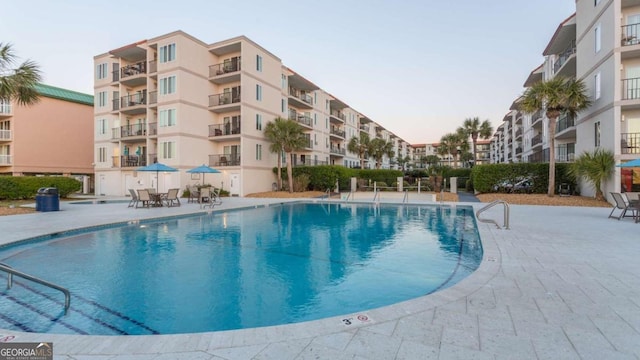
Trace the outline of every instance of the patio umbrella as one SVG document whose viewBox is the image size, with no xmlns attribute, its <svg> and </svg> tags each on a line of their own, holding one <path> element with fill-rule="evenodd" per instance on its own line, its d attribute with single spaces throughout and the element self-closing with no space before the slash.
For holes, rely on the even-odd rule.
<svg viewBox="0 0 640 360">
<path fill-rule="evenodd" d="M 204 184 L 204 174 L 209 173 L 219 173 L 221 172 L 216 169 L 212 168 L 203 164 L 203 165 L 197 167 L 186 171 L 188 173 L 199 173 L 203 174 L 203 186 Z"/>
<path fill-rule="evenodd" d="M 634 160 L 623 163 L 616 165 L 616 167 L 640 167 L 640 158 L 638 159 L 634 159 Z"/>
<path fill-rule="evenodd" d="M 159 192 L 159 178 L 158 176 L 159 172 L 174 172 L 178 171 L 178 169 L 165 165 L 161 163 L 155 163 L 144 167 L 140 167 L 136 169 L 136 171 L 151 172 L 156 172 L 156 191 Z"/>
</svg>

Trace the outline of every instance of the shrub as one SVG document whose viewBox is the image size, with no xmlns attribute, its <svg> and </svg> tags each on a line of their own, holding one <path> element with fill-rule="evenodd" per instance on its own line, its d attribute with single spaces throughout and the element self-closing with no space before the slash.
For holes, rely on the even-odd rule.
<svg viewBox="0 0 640 360">
<path fill-rule="evenodd" d="M 530 178 L 533 182 L 532 193 L 546 193 L 548 185 L 548 163 L 516 163 L 514 164 L 485 164 L 475 166 L 472 170 L 471 177 L 473 182 L 472 185 L 475 190 L 486 193 L 501 191 L 501 184 L 514 184 L 525 178 Z M 568 172 L 568 164 L 562 163 L 557 163 L 555 168 L 556 174 L 556 184 L 569 183 L 572 189 L 576 189 L 576 180 Z"/>
<path fill-rule="evenodd" d="M 34 199 L 38 189 L 44 187 L 57 187 L 60 197 L 66 198 L 70 194 L 78 191 L 82 189 L 82 183 L 74 178 L 58 176 L 48 176 L 44 177 L 28 176 L 0 176 L 0 199 L 5 200 Z"/>
</svg>

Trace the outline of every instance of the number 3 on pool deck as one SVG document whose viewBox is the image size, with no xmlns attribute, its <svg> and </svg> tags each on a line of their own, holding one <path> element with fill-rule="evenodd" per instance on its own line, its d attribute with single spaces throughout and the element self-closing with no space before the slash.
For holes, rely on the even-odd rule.
<svg viewBox="0 0 640 360">
<path fill-rule="evenodd" d="M 342 320 L 345 325 L 351 325 L 352 323 L 352 318 L 347 318 Z"/>
</svg>

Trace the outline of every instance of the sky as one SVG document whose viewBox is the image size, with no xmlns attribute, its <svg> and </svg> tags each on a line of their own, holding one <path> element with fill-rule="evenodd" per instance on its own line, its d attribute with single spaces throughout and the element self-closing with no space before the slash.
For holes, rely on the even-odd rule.
<svg viewBox="0 0 640 360">
<path fill-rule="evenodd" d="M 542 53 L 559 24 L 575 11 L 575 0 L 335 0 L 315 1 L 293 0 L 251 0 L 221 1 L 213 0 L 149 1 L 145 0 L 96 2 L 88 0 L 3 0 L 0 27 L 0 43 L 11 43 L 19 61 L 32 60 L 40 64 L 44 83 L 63 88 L 93 94 L 93 57 L 128 44 L 181 30 L 209 44 L 243 34 L 281 59 L 284 65 L 290 68 L 411 144 L 436 142 L 446 133 L 455 131 L 465 119 L 475 117 L 490 121 L 494 129 L 500 125 L 512 102 L 524 91 L 523 84 L 530 72 L 544 61 Z"/>
</svg>

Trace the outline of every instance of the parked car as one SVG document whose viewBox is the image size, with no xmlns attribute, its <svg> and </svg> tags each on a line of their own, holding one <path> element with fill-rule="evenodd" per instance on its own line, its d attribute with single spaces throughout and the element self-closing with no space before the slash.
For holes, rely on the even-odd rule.
<svg viewBox="0 0 640 360">
<path fill-rule="evenodd" d="M 510 193 L 533 193 L 533 179 L 526 177 L 528 178 L 518 178 L 513 182 L 509 180 L 504 180 L 494 185 L 493 190 L 497 192 Z"/>
</svg>

